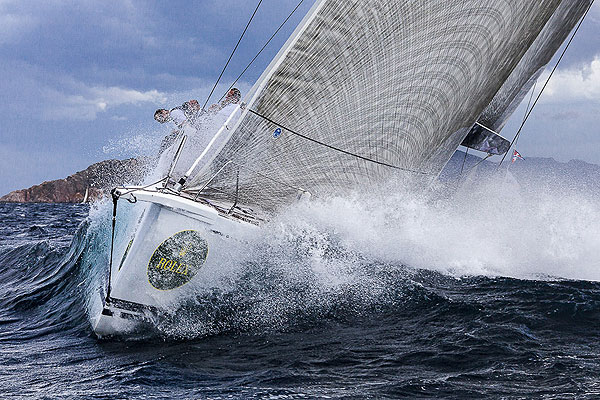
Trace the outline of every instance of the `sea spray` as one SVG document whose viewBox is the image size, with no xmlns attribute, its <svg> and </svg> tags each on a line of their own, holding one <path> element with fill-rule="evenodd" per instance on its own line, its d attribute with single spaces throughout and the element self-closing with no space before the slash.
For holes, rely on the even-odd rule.
<svg viewBox="0 0 600 400">
<path fill-rule="evenodd" d="M 337 235 L 339 243 L 369 259 L 418 268 L 431 269 L 456 276 L 471 275 L 504 276 L 523 278 L 540 278 L 545 277 L 600 280 L 600 262 L 596 249 L 600 248 L 600 202 L 592 193 L 561 190 L 560 186 L 536 187 L 528 182 L 522 186 L 502 180 L 502 176 L 489 176 L 449 194 L 440 190 L 416 194 L 390 184 L 384 187 L 377 193 L 372 192 L 350 198 L 334 198 L 293 207 L 279 217 L 276 225 L 284 231 L 293 231 L 302 226 L 322 234 Z"/>
<path fill-rule="evenodd" d="M 517 185 L 501 175 L 467 181 L 456 191 L 453 185 L 436 185 L 433 190 L 418 193 L 410 192 L 391 182 L 375 191 L 302 203 L 287 207 L 262 225 L 258 231 L 230 238 L 228 251 L 203 279 L 186 284 L 186 297 L 156 322 L 158 332 L 168 337 L 191 338 L 228 332 L 254 332 L 295 330 L 328 320 L 364 317 L 413 303 L 414 298 L 431 298 L 432 293 L 422 287 L 422 276 L 432 271 L 454 278 L 481 276 L 544 280 L 569 279 L 600 280 L 600 270 L 595 249 L 600 248 L 600 203 L 590 193 L 558 190 L 554 187 L 537 187 L 529 182 Z M 110 208 L 108 203 L 92 209 L 90 217 L 94 240 L 104 240 L 103 246 L 90 243 L 90 250 L 84 258 L 94 270 L 90 295 L 100 300 L 100 288 L 105 285 L 110 235 Z M 126 227 L 140 216 L 125 202 L 121 203 L 116 235 L 120 244 L 114 251 L 117 262 L 131 233 Z M 98 308 L 98 301 L 89 302 Z"/>
</svg>

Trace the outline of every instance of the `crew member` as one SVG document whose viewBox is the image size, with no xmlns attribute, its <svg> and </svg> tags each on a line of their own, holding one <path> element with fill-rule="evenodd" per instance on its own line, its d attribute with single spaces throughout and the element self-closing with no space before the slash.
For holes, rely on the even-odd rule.
<svg viewBox="0 0 600 400">
<path fill-rule="evenodd" d="M 167 122 L 173 122 L 177 128 L 171 132 L 171 133 L 164 137 L 159 148 L 159 154 L 161 154 L 174 143 L 182 129 L 184 124 L 188 121 L 184 111 L 183 112 L 182 107 L 177 107 L 170 110 L 164 109 L 159 109 L 155 111 L 154 118 L 159 123 L 163 124 Z"/>
<path fill-rule="evenodd" d="M 211 105 L 208 109 L 208 113 L 216 113 L 220 111 L 230 104 L 238 104 L 241 98 L 241 93 L 238 88 L 233 88 L 228 91 L 225 97 L 220 103 Z"/>
</svg>

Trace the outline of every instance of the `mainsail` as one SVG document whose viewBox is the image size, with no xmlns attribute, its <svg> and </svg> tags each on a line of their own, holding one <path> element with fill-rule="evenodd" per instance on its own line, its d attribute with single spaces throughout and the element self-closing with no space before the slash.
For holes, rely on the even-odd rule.
<svg viewBox="0 0 600 400">
<path fill-rule="evenodd" d="M 417 182 L 425 183 L 435 178 L 477 120 L 510 78 L 515 77 L 508 94 L 496 98 L 503 107 L 493 107 L 496 120 L 508 109 L 523 86 L 547 60 L 553 50 L 546 44 L 557 38 L 549 27 L 547 42 L 541 43 L 542 57 L 533 50 L 528 62 L 524 57 L 562 3 L 581 5 L 586 2 L 551 0 L 528 1 L 518 0 L 436 0 L 420 1 L 398 0 L 318 0 L 246 98 L 247 104 L 226 139 L 213 149 L 201 170 L 187 181 L 184 190 L 191 193 L 204 187 L 205 193 L 269 209 L 288 202 L 305 191 L 318 195 L 339 194 L 350 188 L 400 175 L 418 178 Z M 513 74 L 517 66 L 524 71 Z"/>
</svg>

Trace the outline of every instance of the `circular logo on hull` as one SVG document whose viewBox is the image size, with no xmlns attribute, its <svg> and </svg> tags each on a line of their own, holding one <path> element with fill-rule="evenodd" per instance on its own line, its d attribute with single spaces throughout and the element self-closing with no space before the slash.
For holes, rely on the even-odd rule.
<svg viewBox="0 0 600 400">
<path fill-rule="evenodd" d="M 179 232 L 162 242 L 154 252 L 149 262 L 147 270 L 149 283 L 155 288 L 161 290 L 169 290 L 177 288 L 190 281 L 204 263 L 206 259 L 208 251 L 208 243 L 200 235 L 197 231 L 191 230 L 188 230 Z"/>
</svg>

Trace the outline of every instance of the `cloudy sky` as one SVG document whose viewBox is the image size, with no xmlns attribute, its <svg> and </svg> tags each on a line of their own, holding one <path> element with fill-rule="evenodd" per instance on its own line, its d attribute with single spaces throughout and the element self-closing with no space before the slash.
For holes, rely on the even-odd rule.
<svg viewBox="0 0 600 400">
<path fill-rule="evenodd" d="M 155 2 L 140 0 L 46 0 L 42 1 L 0 0 L 0 95 L 3 111 L 0 126 L 0 195 L 47 180 L 63 178 L 97 161 L 109 158 L 124 158 L 153 151 L 165 132 L 151 117 L 157 107 L 177 105 L 191 98 L 198 98 L 202 104 L 257 3 L 253 0 L 210 0 Z M 600 2 L 596 3 L 524 130 L 518 148 L 524 156 L 548 156 L 563 161 L 575 158 L 600 164 L 600 66 Z M 263 4 L 223 79 L 223 86 L 231 82 L 300 0 L 263 0 Z M 248 71 L 239 86 L 245 92 L 256 79 L 314 1 L 306 0 L 286 27 Z M 502 133 L 512 138 L 524 111 L 522 106 Z"/>
</svg>

